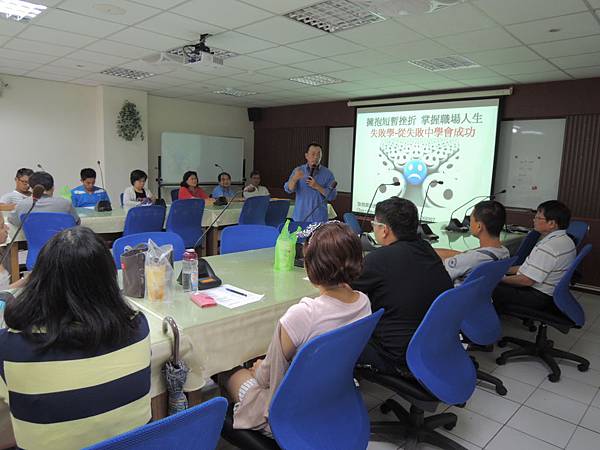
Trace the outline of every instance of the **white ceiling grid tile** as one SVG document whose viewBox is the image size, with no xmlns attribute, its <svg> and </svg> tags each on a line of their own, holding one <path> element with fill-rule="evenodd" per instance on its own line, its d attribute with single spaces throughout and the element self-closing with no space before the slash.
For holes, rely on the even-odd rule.
<svg viewBox="0 0 600 450">
<path fill-rule="evenodd" d="M 447 78 L 460 81 L 472 79 L 478 79 L 499 76 L 496 72 L 485 67 L 469 67 L 469 68 L 450 70 L 445 71 L 441 72 Z"/>
<path fill-rule="evenodd" d="M 241 80 L 237 80 L 232 78 L 226 77 L 219 77 L 217 78 L 211 79 L 209 82 L 214 85 L 222 87 L 237 88 L 244 85 L 249 84 L 246 82 Z"/>
<path fill-rule="evenodd" d="M 490 66 L 490 68 L 501 74 L 510 76 L 520 74 L 529 74 L 543 72 L 550 72 L 558 70 L 555 66 L 544 60 L 539 61 L 521 62 L 495 66 Z"/>
<path fill-rule="evenodd" d="M 17 38 L 14 38 L 4 45 L 5 48 L 24 52 L 30 52 L 56 56 L 57 57 L 64 56 L 74 51 L 74 49 L 72 48 L 62 46 Z"/>
<path fill-rule="evenodd" d="M 257 84 L 264 83 L 277 80 L 277 78 L 272 76 L 254 72 L 246 72 L 248 73 L 243 73 L 231 76 L 232 79 L 243 81 L 248 84 L 249 83 Z"/>
<path fill-rule="evenodd" d="M 588 0 L 588 1 L 593 8 L 600 8 L 600 0 Z"/>
<path fill-rule="evenodd" d="M 355 52 L 364 50 L 364 47 L 337 37 L 332 35 L 324 36 L 310 39 L 289 45 L 289 47 L 322 57 L 332 56 L 340 54 Z"/>
<path fill-rule="evenodd" d="M 109 40 L 124 43 L 138 47 L 145 48 L 157 51 L 164 51 L 187 44 L 188 41 L 136 28 L 130 27 L 113 35 L 108 38 Z"/>
<path fill-rule="evenodd" d="M 287 79 L 291 78 L 310 74 L 315 73 L 321 73 L 317 70 L 301 69 L 293 67 L 281 66 L 260 70 L 259 73 L 281 79 Z"/>
<path fill-rule="evenodd" d="M 149 49 L 134 46 L 114 41 L 104 39 L 95 42 L 89 45 L 85 50 L 88 50 L 131 59 L 139 59 L 145 56 L 147 56 L 153 53 L 153 51 Z"/>
<path fill-rule="evenodd" d="M 385 87 L 381 88 L 382 94 L 388 94 L 386 95 L 395 94 L 404 94 L 409 93 L 420 92 L 424 89 L 419 86 L 407 83 L 405 83 L 394 87 L 390 86 L 391 87 Z"/>
<path fill-rule="evenodd" d="M 248 70 L 254 70 L 263 69 L 269 67 L 274 67 L 278 64 L 273 62 L 251 57 L 244 55 L 240 55 L 232 58 L 228 58 L 224 61 L 224 65 L 236 68 Z"/>
<path fill-rule="evenodd" d="M 290 48 L 281 46 L 252 53 L 250 56 L 285 65 L 285 64 L 289 64 L 315 59 L 315 55 L 306 53 Z"/>
<path fill-rule="evenodd" d="M 12 20 L 0 19 L 0 35 L 9 36 L 13 36 L 21 32 L 26 28 L 26 24 L 17 22 Z"/>
<path fill-rule="evenodd" d="M 513 47 L 500 49 L 490 50 L 483 52 L 467 53 L 463 55 L 481 65 L 499 64 L 528 61 L 539 59 L 541 57 L 526 46 L 520 46 L 518 47 Z"/>
<path fill-rule="evenodd" d="M 43 65 L 38 62 L 17 60 L 13 59 L 5 58 L 3 57 L 0 61 L 0 67 L 6 68 L 10 68 L 23 70 L 27 70 L 27 71 L 36 69 Z"/>
<path fill-rule="evenodd" d="M 466 80 L 463 82 L 467 85 L 472 87 L 483 86 L 489 86 L 507 84 L 512 84 L 513 80 L 509 78 L 498 75 L 499 76 L 493 77 L 488 77 L 480 79 Z"/>
<path fill-rule="evenodd" d="M 509 32 L 526 44 L 554 41 L 573 38 L 581 37 L 600 33 L 600 25 L 591 12 L 583 12 L 585 13 L 572 14 L 559 17 L 512 25 L 505 27 Z M 548 30 L 560 30 L 552 33 Z"/>
<path fill-rule="evenodd" d="M 395 20 L 426 36 L 435 37 L 493 27 L 496 25 L 490 18 L 468 3 L 461 4 L 443 9 L 434 13 L 408 16 L 403 16 Z"/>
<path fill-rule="evenodd" d="M 40 70 L 41 71 L 32 71 L 27 73 L 27 77 L 36 78 L 45 80 L 56 81 L 68 81 L 73 79 L 76 77 L 64 75 L 55 74 Z"/>
<path fill-rule="evenodd" d="M 519 46 L 521 43 L 503 29 L 501 28 L 491 28 L 482 30 L 458 34 L 444 37 L 436 39 L 437 42 L 457 52 L 475 52 L 485 50 Z"/>
<path fill-rule="evenodd" d="M 417 85 L 420 86 L 426 90 L 439 90 L 454 89 L 461 88 L 466 86 L 465 84 L 459 81 L 455 80 L 450 80 L 446 81 L 432 81 L 430 82 L 426 81 L 422 82 L 418 82 Z"/>
<path fill-rule="evenodd" d="M 386 20 L 384 21 L 366 25 L 342 31 L 335 34 L 340 37 L 362 45 L 367 47 L 376 48 L 414 41 L 422 40 L 424 36 L 393 20 Z"/>
<path fill-rule="evenodd" d="M 9 66 L 5 66 L 3 61 L 0 61 L 0 74 L 8 75 L 21 76 L 25 75 L 29 70 L 27 69 L 22 69 L 14 68 Z"/>
<path fill-rule="evenodd" d="M 208 65 L 198 64 L 190 64 L 185 67 L 195 72 L 201 73 L 215 77 L 229 76 L 245 72 L 245 70 L 240 69 L 223 65 L 223 66 Z"/>
<path fill-rule="evenodd" d="M 585 78 L 600 77 L 600 64 L 599 66 L 589 67 L 576 69 L 572 69 L 566 70 L 567 73 L 576 78 Z"/>
<path fill-rule="evenodd" d="M 169 76 L 191 82 L 200 82 L 214 78 L 211 74 L 208 74 L 190 70 L 184 67 L 178 66 L 173 71 L 169 73 Z"/>
<path fill-rule="evenodd" d="M 390 56 L 389 54 L 374 50 L 367 50 L 363 51 L 355 52 L 349 54 L 333 56 L 328 59 L 356 67 L 366 67 L 374 65 L 383 64 L 397 61 L 399 59 Z"/>
<path fill-rule="evenodd" d="M 49 28 L 40 27 L 40 26 L 31 25 L 18 36 L 21 38 L 69 47 L 79 48 L 87 45 L 95 41 L 95 37 L 86 36 L 74 33 L 61 31 Z"/>
<path fill-rule="evenodd" d="M 8 49 L 9 48 L 0 48 L 0 62 L 2 62 L 5 58 L 25 61 L 36 62 L 34 63 L 44 64 L 57 59 L 56 56 L 48 55 L 32 52 L 26 52 Z"/>
<path fill-rule="evenodd" d="M 440 44 L 431 40 L 421 40 L 415 42 L 399 44 L 392 46 L 386 46 L 378 48 L 380 51 L 394 57 L 393 59 L 400 60 L 420 59 L 447 56 L 455 53 L 455 52 Z"/>
<path fill-rule="evenodd" d="M 56 9 L 53 9 L 48 11 L 35 20 L 35 24 L 42 26 L 59 30 L 102 38 L 108 35 L 123 29 L 126 25 L 93 18 L 70 12 Z M 0 32 L 2 26 L 0 23 Z"/>
<path fill-rule="evenodd" d="M 97 86 L 101 85 L 101 82 L 96 80 L 84 79 L 74 79 L 76 80 L 71 80 L 71 83 L 87 86 Z"/>
<path fill-rule="evenodd" d="M 525 1 L 521 0 L 477 0 L 472 3 L 481 9 L 488 15 L 499 23 L 504 25 L 541 19 L 579 12 L 588 10 L 583 0 L 560 0 L 556 1 L 540 0 L 529 0 Z"/>
<path fill-rule="evenodd" d="M 521 83 L 526 83 L 547 82 L 551 81 L 568 80 L 572 78 L 568 75 L 561 71 L 555 70 L 556 71 L 543 72 L 539 73 L 523 74 L 519 74 L 511 75 L 511 78 Z"/>
<path fill-rule="evenodd" d="M 59 9 L 65 10 L 108 21 L 131 25 L 159 13 L 160 10 L 124 0 L 110 0 L 110 3 L 103 3 L 96 0 L 66 0 L 59 5 Z M 104 5 L 115 6 L 125 12 L 122 14 L 110 14 L 102 11 L 99 7 Z"/>
<path fill-rule="evenodd" d="M 312 73 L 324 73 L 348 69 L 352 67 L 351 66 L 327 59 L 323 58 L 303 62 L 290 65 L 293 67 L 302 70 L 306 70 Z"/>
<path fill-rule="evenodd" d="M 175 68 L 175 66 L 171 64 L 153 64 L 140 60 L 134 60 L 118 66 L 128 69 L 147 72 L 155 74 L 162 74 L 171 73 Z M 178 81 L 181 79 L 177 79 Z"/>
<path fill-rule="evenodd" d="M 206 42 L 210 48 L 215 47 L 221 49 L 228 50 L 239 54 L 243 54 L 270 48 L 277 46 L 277 44 L 233 31 L 229 31 L 209 37 Z"/>
<path fill-rule="evenodd" d="M 555 58 L 550 59 L 551 62 L 556 65 L 562 69 L 569 69 L 596 66 L 600 65 L 600 53 L 592 53 L 594 54 L 577 55 Z"/>
<path fill-rule="evenodd" d="M 246 26 L 237 29 L 238 32 L 257 38 L 280 44 L 286 44 L 320 36 L 327 35 L 327 33 L 318 29 L 312 27 L 284 17 L 277 16 Z"/>
<path fill-rule="evenodd" d="M 99 64 L 103 64 L 109 66 L 117 66 L 127 62 L 132 58 L 129 58 L 90 51 L 86 49 L 82 49 L 74 52 L 68 55 L 68 58 L 76 59 L 88 62 Z"/>
<path fill-rule="evenodd" d="M 531 45 L 530 48 L 547 58 L 567 56 L 596 52 L 600 47 L 600 35 L 584 37 L 540 44 Z"/>
<path fill-rule="evenodd" d="M 48 73 L 59 75 L 70 76 L 71 79 L 76 78 L 81 78 L 85 77 L 94 71 L 80 69 L 68 68 L 59 66 L 51 65 L 46 65 L 38 69 Z"/>
<path fill-rule="evenodd" d="M 374 73 L 364 69 L 357 68 L 350 69 L 328 73 L 328 76 L 332 77 L 346 81 L 358 81 L 367 80 L 373 77 Z"/>
<path fill-rule="evenodd" d="M 137 3 L 141 3 L 145 5 L 166 10 L 171 8 L 179 4 L 183 3 L 184 0 L 132 0 Z"/>
<path fill-rule="evenodd" d="M 250 92 L 255 92 L 259 94 L 266 94 L 271 93 L 278 90 L 279 88 L 272 86 L 271 83 L 257 84 L 253 83 L 251 84 L 245 84 L 238 87 L 238 89 L 243 91 Z"/>
<path fill-rule="evenodd" d="M 168 12 L 164 12 L 147 20 L 137 24 L 135 27 L 171 36 L 188 41 L 194 41 L 199 39 L 201 34 L 215 34 L 225 31 L 225 29 L 214 25 L 199 21 L 186 17 Z"/>
<path fill-rule="evenodd" d="M 232 29 L 258 21 L 273 15 L 265 11 L 235 0 L 192 0 L 170 10 L 173 12 L 181 15 L 213 24 L 225 28 Z"/>
<path fill-rule="evenodd" d="M 70 57 L 65 57 L 52 62 L 52 65 L 59 67 L 82 70 L 89 72 L 98 72 L 104 70 L 109 66 L 107 64 L 91 62 L 83 61 L 78 59 L 74 59 Z"/>
</svg>

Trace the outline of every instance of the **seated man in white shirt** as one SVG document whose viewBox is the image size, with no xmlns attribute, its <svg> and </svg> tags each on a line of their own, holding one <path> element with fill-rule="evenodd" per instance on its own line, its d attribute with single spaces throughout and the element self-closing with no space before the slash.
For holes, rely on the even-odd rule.
<svg viewBox="0 0 600 450">
<path fill-rule="evenodd" d="M 253 170 L 250 175 L 250 184 L 244 188 L 243 195 L 244 199 L 257 196 L 269 196 L 270 194 L 268 190 L 265 186 L 260 185 L 261 181 L 261 177 L 259 171 Z"/>
<path fill-rule="evenodd" d="M 570 220 L 571 213 L 567 206 L 557 200 L 552 200 L 539 204 L 534 220 L 534 228 L 541 234 L 541 238 L 522 265 L 513 267 L 509 271 L 510 275 L 505 276 L 492 295 L 496 308 L 501 311 L 504 304 L 513 303 L 551 312 L 556 310 L 553 300 L 554 289 L 576 256 L 576 249 L 573 239 L 566 233 Z"/>
<path fill-rule="evenodd" d="M 508 258 L 510 254 L 507 248 L 502 245 L 500 239 L 500 234 L 506 222 L 506 211 L 504 206 L 496 201 L 484 201 L 476 204 L 470 216 L 470 228 L 471 234 L 479 239 L 480 244 L 479 248 L 463 252 L 447 249 L 436 249 L 437 254 L 442 258 L 444 265 L 455 285 L 460 285 L 473 269 L 481 263 L 491 261 Z"/>
<path fill-rule="evenodd" d="M 14 209 L 16 204 L 22 200 L 29 198 L 31 194 L 29 182 L 29 177 L 33 174 L 33 170 L 26 168 L 22 168 L 17 171 L 15 178 L 15 190 L 5 194 L 0 197 L 0 211 L 9 211 Z"/>
</svg>

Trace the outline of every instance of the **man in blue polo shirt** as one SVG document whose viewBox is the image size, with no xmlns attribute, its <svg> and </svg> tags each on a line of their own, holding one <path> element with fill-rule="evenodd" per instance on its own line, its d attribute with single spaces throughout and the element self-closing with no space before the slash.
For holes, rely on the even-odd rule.
<svg viewBox="0 0 600 450">
<path fill-rule="evenodd" d="M 95 207 L 98 202 L 103 200 L 110 201 L 108 195 L 105 190 L 94 185 L 96 180 L 96 173 L 94 169 L 90 168 L 83 168 L 80 173 L 82 185 L 71 190 L 72 203 L 74 207 L 86 207 L 91 208 Z"/>
<path fill-rule="evenodd" d="M 305 157 L 307 163 L 295 168 L 284 186 L 285 191 L 289 193 L 296 193 L 295 205 L 293 216 L 293 221 L 324 222 L 328 220 L 328 213 L 327 204 L 324 200 L 325 196 L 329 202 L 336 198 L 337 192 L 333 185 L 335 179 L 333 173 L 326 167 L 320 164 L 322 153 L 322 148 L 320 144 L 316 143 L 312 143 L 308 145 Z"/>
</svg>

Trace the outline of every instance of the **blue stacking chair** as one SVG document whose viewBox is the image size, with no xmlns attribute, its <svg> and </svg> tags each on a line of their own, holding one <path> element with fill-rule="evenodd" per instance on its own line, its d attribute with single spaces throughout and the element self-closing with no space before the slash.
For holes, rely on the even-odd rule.
<svg viewBox="0 0 600 450">
<path fill-rule="evenodd" d="M 65 229 L 76 226 L 75 219 L 70 214 L 53 212 L 32 212 L 23 223 L 23 229 L 28 245 L 28 252 L 26 262 L 26 266 L 28 270 L 32 270 L 35 264 L 38 255 L 45 243 L 56 234 Z M 21 215 L 21 220 L 23 220 L 25 215 Z"/>
<path fill-rule="evenodd" d="M 415 379 L 376 372 L 366 368 L 357 369 L 358 376 L 391 389 L 411 404 L 410 412 L 406 410 L 395 400 L 389 398 L 380 408 L 383 413 L 393 412 L 401 423 L 393 422 L 371 422 L 371 433 L 393 433 L 404 432 L 407 440 L 404 448 L 416 448 L 416 442 L 426 442 L 442 448 L 453 449 L 463 448 L 447 437 L 435 431 L 440 425 L 449 430 L 456 426 L 457 418 L 455 414 L 445 413 L 424 417 L 424 411 L 434 412 L 440 402 L 452 405 L 464 404 L 471 396 L 476 386 L 476 370 L 459 337 L 462 323 L 469 313 L 479 303 L 484 280 L 480 278 L 440 294 L 431 306 L 411 339 L 407 350 L 406 361 Z"/>
<path fill-rule="evenodd" d="M 360 225 L 356 217 L 353 213 L 349 212 L 344 214 L 343 217 L 344 222 L 349 225 L 354 232 L 358 234 L 362 234 L 362 230 Z"/>
<path fill-rule="evenodd" d="M 572 220 L 569 225 L 566 231 L 569 235 L 573 237 L 576 245 L 576 247 L 580 247 L 582 242 L 586 236 L 589 230 L 589 225 L 582 221 L 576 221 Z"/>
<path fill-rule="evenodd" d="M 266 215 L 265 222 L 266 225 L 278 228 L 280 224 L 284 223 L 288 215 L 290 204 L 290 200 L 284 199 L 282 200 L 271 200 L 269 203 Z"/>
<path fill-rule="evenodd" d="M 235 225 L 224 228 L 221 234 L 221 239 L 220 254 L 226 254 L 270 247 L 274 247 L 279 234 L 276 228 L 264 225 Z"/>
<path fill-rule="evenodd" d="M 99 443 L 87 448 L 86 450 L 153 450 L 174 449 L 197 450 L 214 450 L 217 446 L 227 407 L 227 401 L 222 397 L 217 397 L 179 413 L 148 424 L 121 435 Z"/>
<path fill-rule="evenodd" d="M 128 210 L 125 221 L 123 235 L 136 234 L 138 233 L 162 231 L 166 212 L 166 208 L 164 206 L 152 205 L 147 206 L 137 206 Z"/>
<path fill-rule="evenodd" d="M 117 268 L 121 268 L 120 258 L 126 246 L 134 247 L 141 243 L 147 243 L 150 239 L 156 244 L 160 246 L 168 244 L 173 244 L 173 260 L 178 261 L 182 260 L 185 249 L 184 243 L 181 237 L 177 234 L 170 232 L 147 232 L 124 236 L 114 241 L 112 249 L 113 255 Z"/>
<path fill-rule="evenodd" d="M 183 240 L 186 248 L 193 248 L 196 242 L 202 233 L 202 219 L 205 206 L 205 201 L 202 199 L 188 199 L 184 200 L 175 200 L 171 205 L 167 219 L 166 226 L 166 231 L 178 234 Z"/>
<path fill-rule="evenodd" d="M 233 429 L 231 415 L 226 418 L 223 433 L 225 439 L 242 449 L 261 449 L 344 450 L 362 450 L 367 447 L 369 439 L 369 417 L 361 395 L 353 380 L 353 370 L 357 360 L 383 313 L 381 309 L 369 316 L 314 338 L 299 349 L 272 399 L 269 410 L 269 423 L 276 443 L 257 432 Z"/>
<path fill-rule="evenodd" d="M 522 241 L 516 253 L 516 260 L 514 265 L 521 265 L 529 255 L 537 242 L 541 236 L 539 232 L 532 230 L 526 236 Z"/>
<path fill-rule="evenodd" d="M 592 248 L 592 244 L 586 244 L 564 274 L 555 288 L 553 296 L 555 311 L 542 310 L 519 304 L 507 304 L 501 306 L 500 313 L 516 317 L 523 320 L 530 320 L 538 323 L 536 341 L 532 342 L 512 337 L 503 337 L 498 344 L 501 348 L 510 343 L 517 347 L 501 354 L 495 361 L 500 365 L 506 364 L 509 358 L 524 356 L 532 356 L 539 358 L 549 366 L 551 372 L 548 376 L 549 381 L 556 382 L 560 379 L 561 371 L 554 358 L 559 358 L 577 362 L 579 371 L 584 372 L 589 369 L 589 361 L 575 354 L 553 348 L 553 342 L 547 339 L 547 327 L 550 326 L 565 334 L 572 328 L 581 328 L 585 322 L 585 315 L 583 309 L 571 292 L 570 287 L 571 280 L 577 268 L 585 257 L 589 254 Z"/>
<path fill-rule="evenodd" d="M 464 281 L 469 282 L 483 277 L 483 287 L 479 298 L 479 302 L 462 322 L 461 327 L 462 333 L 469 341 L 482 346 L 492 345 L 500 339 L 502 331 L 501 323 L 497 313 L 492 304 L 492 292 L 515 261 L 516 257 L 506 259 L 486 262 L 479 265 L 472 270 Z M 507 390 L 502 381 L 498 378 L 486 372 L 479 370 L 479 366 L 475 358 L 471 357 L 477 369 L 477 378 L 492 384 L 499 395 L 507 395 Z"/>
<path fill-rule="evenodd" d="M 241 210 L 238 223 L 241 225 L 265 225 L 266 214 L 270 201 L 270 196 L 255 196 L 245 200 Z"/>
<path fill-rule="evenodd" d="M 177 200 L 178 200 L 179 188 L 175 189 L 173 189 L 170 191 L 171 201 L 174 202 Z"/>
</svg>

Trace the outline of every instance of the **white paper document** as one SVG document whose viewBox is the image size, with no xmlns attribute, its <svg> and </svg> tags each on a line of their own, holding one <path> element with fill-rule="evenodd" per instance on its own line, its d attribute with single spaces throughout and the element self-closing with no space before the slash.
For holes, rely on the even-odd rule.
<svg viewBox="0 0 600 450">
<path fill-rule="evenodd" d="M 203 293 L 210 296 L 220 305 L 230 309 L 242 306 L 259 301 L 265 296 L 262 294 L 257 294 L 231 285 L 225 284 L 216 288 L 204 290 Z"/>
</svg>

